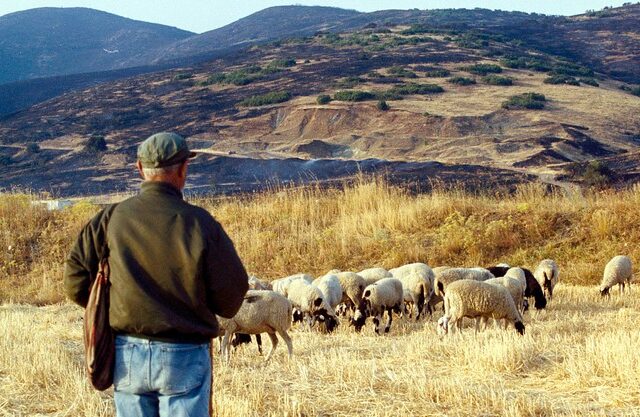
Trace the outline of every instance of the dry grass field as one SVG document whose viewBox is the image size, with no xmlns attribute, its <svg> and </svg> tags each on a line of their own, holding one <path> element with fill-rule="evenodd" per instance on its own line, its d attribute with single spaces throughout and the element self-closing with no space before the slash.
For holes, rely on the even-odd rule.
<svg viewBox="0 0 640 417">
<path fill-rule="evenodd" d="M 616 254 L 628 254 L 637 264 L 640 259 L 640 186 L 624 191 L 586 192 L 583 196 L 551 193 L 536 185 L 527 185 L 514 194 L 472 195 L 457 191 L 436 191 L 428 195 L 411 195 L 378 179 L 364 180 L 339 190 L 277 188 L 268 193 L 254 196 L 199 201 L 225 225 L 250 271 L 268 280 L 300 271 L 318 275 L 330 269 L 357 270 L 373 266 L 392 267 L 418 260 L 433 265 L 488 265 L 503 261 L 532 268 L 546 256 L 558 260 L 562 279 L 546 311 L 525 314 L 526 336 L 492 327 L 476 335 L 468 325 L 459 335 L 439 339 L 435 327 L 439 312 L 425 321 L 395 320 L 389 335 L 375 336 L 369 324 L 362 335 L 342 324 L 334 334 L 324 335 L 299 328 L 292 330 L 295 357 L 289 362 L 282 345 L 266 366 L 254 345 L 238 348 L 227 366 L 214 358 L 216 415 L 223 416 L 601 416 L 640 416 L 640 359 L 635 348 L 640 344 L 640 289 L 620 296 L 615 288 L 611 300 L 601 300 L 596 289 L 605 263 Z M 77 232 L 98 208 L 86 202 L 55 213 L 31 205 L 31 196 L 8 194 L 0 196 L 0 416 L 114 416 L 110 393 L 91 391 L 82 371 L 81 309 L 65 302 L 61 292 L 62 262 Z"/>
</svg>

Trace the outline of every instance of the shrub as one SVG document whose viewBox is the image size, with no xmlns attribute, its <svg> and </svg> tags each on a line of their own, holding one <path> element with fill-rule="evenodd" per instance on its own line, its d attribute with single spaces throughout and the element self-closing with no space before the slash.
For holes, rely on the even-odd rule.
<svg viewBox="0 0 640 417">
<path fill-rule="evenodd" d="M 349 76 L 351 77 L 346 77 L 336 82 L 336 86 L 340 88 L 351 88 L 361 83 L 365 82 L 365 80 L 359 77 L 353 76 Z"/>
<path fill-rule="evenodd" d="M 296 60 L 292 58 L 288 58 L 284 59 L 277 59 L 269 63 L 266 68 L 269 69 L 280 69 L 292 67 L 296 65 Z"/>
<path fill-rule="evenodd" d="M 565 62 L 554 64 L 552 70 L 553 74 L 571 76 L 594 77 L 594 71 L 587 67 L 571 63 Z"/>
<path fill-rule="evenodd" d="M 450 71 L 446 69 L 434 69 L 432 70 L 428 70 L 424 72 L 425 76 L 425 77 L 434 78 L 442 78 L 447 77 L 450 75 Z"/>
<path fill-rule="evenodd" d="M 322 105 L 327 104 L 331 102 L 331 97 L 328 95 L 319 95 L 316 100 L 318 104 Z"/>
<path fill-rule="evenodd" d="M 402 85 L 393 87 L 389 92 L 393 94 L 402 95 L 409 95 L 416 94 L 425 95 L 430 94 L 441 93 L 445 91 L 441 86 L 434 84 L 422 84 L 410 83 Z"/>
<path fill-rule="evenodd" d="M 84 150 L 86 153 L 95 154 L 106 151 L 107 149 L 107 145 L 104 136 L 100 135 L 96 135 L 94 134 L 88 139 L 84 146 Z"/>
<path fill-rule="evenodd" d="M 26 147 L 26 151 L 31 154 L 39 153 L 40 152 L 40 148 L 38 144 L 36 143 L 29 143 Z"/>
<path fill-rule="evenodd" d="M 580 78 L 579 81 L 580 82 L 590 86 L 599 87 L 599 84 L 595 79 L 591 78 Z"/>
<path fill-rule="evenodd" d="M 500 76 L 494 75 L 491 75 L 487 76 L 482 79 L 484 83 L 491 85 L 505 86 L 509 86 L 513 85 L 513 79 L 509 77 Z"/>
<path fill-rule="evenodd" d="M 552 68 L 552 64 L 547 61 L 537 57 L 521 56 L 510 56 L 500 60 L 501 65 L 509 68 L 518 69 L 527 69 L 536 71 L 541 72 L 549 72 Z"/>
<path fill-rule="evenodd" d="M 286 91 L 281 91 L 277 92 L 272 92 L 261 95 L 255 95 L 245 99 L 238 103 L 239 106 L 248 107 L 255 107 L 284 102 L 290 100 L 292 96 L 290 92 Z"/>
<path fill-rule="evenodd" d="M 173 79 L 174 81 L 178 81 L 185 80 L 193 78 L 193 74 L 189 73 L 180 73 L 175 75 L 174 75 Z"/>
<path fill-rule="evenodd" d="M 476 84 L 476 80 L 471 78 L 462 77 L 458 76 L 459 77 L 453 77 L 446 80 L 450 83 L 465 86 L 469 85 Z"/>
<path fill-rule="evenodd" d="M 478 75 L 484 76 L 491 73 L 501 73 L 502 69 L 499 65 L 491 64 L 476 64 L 471 66 L 463 67 L 462 70 Z"/>
<path fill-rule="evenodd" d="M 544 80 L 544 83 L 549 84 L 556 84 L 554 85 L 562 84 L 566 84 L 571 85 L 578 86 L 581 84 L 578 80 L 571 76 L 562 75 L 558 74 L 554 74 Z"/>
<path fill-rule="evenodd" d="M 630 88 L 630 93 L 636 96 L 640 96 L 640 86 L 638 86 Z"/>
<path fill-rule="evenodd" d="M 578 180 L 583 182 L 587 185 L 593 187 L 603 187 L 613 182 L 615 178 L 615 174 L 606 164 L 601 161 L 591 161 L 586 164 L 582 163 L 576 163 L 570 164 L 567 168 L 567 170 L 571 176 Z"/>
<path fill-rule="evenodd" d="M 343 101 L 357 102 L 362 101 L 371 100 L 376 98 L 375 94 L 366 91 L 348 90 L 339 91 L 334 94 L 334 100 Z"/>
<path fill-rule="evenodd" d="M 502 103 L 502 107 L 506 109 L 543 109 L 545 106 L 546 99 L 544 95 L 536 93 L 525 93 L 510 97 L 508 100 Z"/>
<path fill-rule="evenodd" d="M 377 103 L 377 109 L 382 111 L 386 111 L 389 110 L 389 105 L 383 100 L 379 100 Z"/>
<path fill-rule="evenodd" d="M 393 66 L 388 69 L 388 74 L 403 78 L 417 78 L 417 75 L 413 72 L 402 67 L 398 66 Z"/>
</svg>

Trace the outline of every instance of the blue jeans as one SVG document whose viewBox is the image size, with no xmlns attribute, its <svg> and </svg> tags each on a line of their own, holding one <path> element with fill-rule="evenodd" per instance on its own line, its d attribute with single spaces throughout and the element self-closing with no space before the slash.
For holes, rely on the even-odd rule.
<svg viewBox="0 0 640 417">
<path fill-rule="evenodd" d="M 211 361 L 209 344 L 168 343 L 127 336 L 117 335 L 116 340 L 116 350 L 114 376 L 114 397 L 117 415 L 119 417 L 208 417 L 211 391 Z"/>
</svg>

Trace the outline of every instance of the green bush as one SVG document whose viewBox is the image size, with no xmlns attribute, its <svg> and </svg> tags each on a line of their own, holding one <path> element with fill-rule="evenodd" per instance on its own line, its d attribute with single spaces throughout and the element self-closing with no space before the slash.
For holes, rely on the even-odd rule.
<svg viewBox="0 0 640 417">
<path fill-rule="evenodd" d="M 431 70 L 427 70 L 424 72 L 425 76 L 425 77 L 434 78 L 442 78 L 447 77 L 450 75 L 450 71 L 446 69 L 435 69 Z"/>
<path fill-rule="evenodd" d="M 173 80 L 176 81 L 187 80 L 193 78 L 193 74 L 189 73 L 181 73 L 174 75 Z"/>
<path fill-rule="evenodd" d="M 504 86 L 509 86 L 513 85 L 513 79 L 509 77 L 500 76 L 496 75 L 491 75 L 487 76 L 482 79 L 484 83 L 491 85 Z"/>
<path fill-rule="evenodd" d="M 415 94 L 424 95 L 430 94 L 441 93 L 445 91 L 441 86 L 434 84 L 422 84 L 410 83 L 391 88 L 389 91 L 390 93 L 400 95 L 411 95 Z"/>
<path fill-rule="evenodd" d="M 334 94 L 334 100 L 343 101 L 357 102 L 376 99 L 376 95 L 370 92 L 365 91 L 349 90 L 345 90 L 343 91 L 339 91 Z"/>
<path fill-rule="evenodd" d="M 292 58 L 288 58 L 284 59 L 277 59 L 273 61 L 272 61 L 265 67 L 268 69 L 280 69 L 289 68 L 295 66 L 296 66 L 296 60 Z"/>
<path fill-rule="evenodd" d="M 580 78 L 579 81 L 580 82 L 584 84 L 596 87 L 599 87 L 599 84 L 595 79 L 591 78 Z"/>
<path fill-rule="evenodd" d="M 541 72 L 549 72 L 552 68 L 552 64 L 548 61 L 537 57 L 521 56 L 509 56 L 499 61 L 502 65 L 509 68 L 518 69 L 527 69 L 536 71 Z"/>
<path fill-rule="evenodd" d="M 366 81 L 365 80 L 359 77 L 353 76 L 349 76 L 351 77 L 346 77 L 336 82 L 335 85 L 340 88 L 350 88 L 354 87 L 359 84 L 360 84 Z"/>
<path fill-rule="evenodd" d="M 615 180 L 615 174 L 606 164 L 601 161 L 591 161 L 587 163 L 575 163 L 568 165 L 567 170 L 570 175 L 575 179 L 583 182 L 588 186 L 601 188 L 608 185 Z"/>
<path fill-rule="evenodd" d="M 286 91 L 281 91 L 277 92 L 272 92 L 261 95 L 255 95 L 245 99 L 238 103 L 239 106 L 246 107 L 255 107 L 284 102 L 290 100 L 292 96 L 290 92 Z"/>
<path fill-rule="evenodd" d="M 462 70 L 478 75 L 485 76 L 491 73 L 501 73 L 502 69 L 499 65 L 491 64 L 475 64 L 467 67 L 463 67 Z"/>
<path fill-rule="evenodd" d="M 543 109 L 545 106 L 546 98 L 544 95 L 537 93 L 525 93 L 523 94 L 515 95 L 511 97 L 506 101 L 502 103 L 502 107 L 506 109 Z"/>
<path fill-rule="evenodd" d="M 104 136 L 94 134 L 88 139 L 84 146 L 84 150 L 86 153 L 95 154 L 106 151 L 107 149 L 107 145 Z"/>
<path fill-rule="evenodd" d="M 393 66 L 388 69 L 388 74 L 398 77 L 403 78 L 417 78 L 417 75 L 413 72 L 402 67 L 398 66 Z"/>
<path fill-rule="evenodd" d="M 388 104 L 383 100 L 379 100 L 377 103 L 377 109 L 382 111 L 386 111 L 390 108 Z"/>
<path fill-rule="evenodd" d="M 328 95 L 319 95 L 316 100 L 318 104 L 322 105 L 327 104 L 331 102 L 331 97 Z"/>
<path fill-rule="evenodd" d="M 450 83 L 465 86 L 469 85 L 476 84 L 476 80 L 471 78 L 463 77 L 457 76 L 459 77 L 453 77 L 446 80 Z"/>
<path fill-rule="evenodd" d="M 554 74 L 544 80 L 544 83 L 548 84 L 552 84 L 556 85 L 561 84 L 566 84 L 571 85 L 578 86 L 581 84 L 578 80 L 571 76 L 556 74 Z"/>
<path fill-rule="evenodd" d="M 574 76 L 593 77 L 594 75 L 594 71 L 587 67 L 571 63 L 565 62 L 553 64 L 552 73 L 558 75 Z"/>
</svg>

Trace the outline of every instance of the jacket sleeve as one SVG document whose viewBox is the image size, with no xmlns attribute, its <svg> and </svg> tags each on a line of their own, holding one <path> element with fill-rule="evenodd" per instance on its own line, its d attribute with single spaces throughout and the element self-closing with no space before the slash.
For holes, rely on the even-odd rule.
<svg viewBox="0 0 640 417">
<path fill-rule="evenodd" d="M 92 281 L 97 274 L 102 250 L 106 237 L 106 224 L 114 206 L 112 206 L 101 211 L 84 226 L 65 262 L 64 279 L 64 289 L 67 297 L 80 306 L 85 307 L 88 301 L 90 288 Z"/>
<path fill-rule="evenodd" d="M 206 269 L 208 292 L 208 307 L 214 313 L 225 318 L 232 318 L 240 308 L 248 288 L 248 276 L 231 240 L 222 227 L 216 222 L 216 230 L 207 254 L 207 264 Z"/>
</svg>

